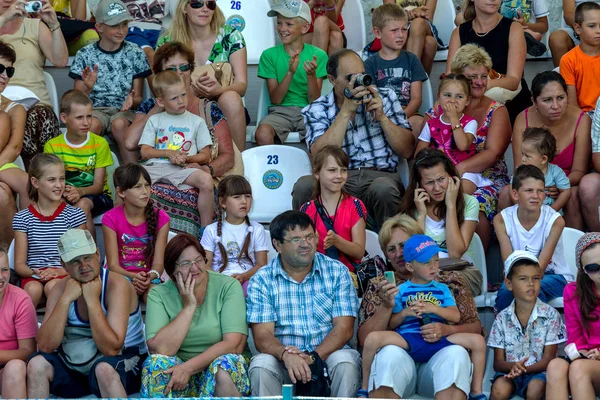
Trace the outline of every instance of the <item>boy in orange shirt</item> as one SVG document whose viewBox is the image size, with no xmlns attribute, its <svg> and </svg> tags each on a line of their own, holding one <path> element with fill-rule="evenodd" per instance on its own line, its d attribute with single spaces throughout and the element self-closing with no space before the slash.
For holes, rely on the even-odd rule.
<svg viewBox="0 0 600 400">
<path fill-rule="evenodd" d="M 593 2 L 585 2 L 576 7 L 575 14 L 575 22 L 573 26 L 581 41 L 579 45 L 575 47 L 561 58 L 560 65 L 560 73 L 564 78 L 568 86 L 568 103 L 581 109 L 589 114 L 593 113 L 598 98 L 600 94 L 600 59 L 600 5 Z"/>
</svg>

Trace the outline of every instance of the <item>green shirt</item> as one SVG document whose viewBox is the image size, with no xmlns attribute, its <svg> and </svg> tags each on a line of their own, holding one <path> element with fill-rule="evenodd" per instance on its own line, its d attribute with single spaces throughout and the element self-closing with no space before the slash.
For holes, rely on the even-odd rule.
<svg viewBox="0 0 600 400">
<path fill-rule="evenodd" d="M 203 304 L 196 308 L 189 330 L 176 356 L 186 361 L 202 353 L 215 344 L 223 340 L 223 333 L 240 333 L 248 336 L 248 327 L 246 321 L 246 304 L 241 285 L 233 278 L 208 270 L 209 278 L 206 296 Z M 170 323 L 183 310 L 183 301 L 174 282 L 171 280 L 159 285 L 154 286 L 148 294 L 146 310 L 146 336 L 147 340 L 154 338 L 159 331 Z M 251 355 L 246 350 L 245 355 Z"/>
<path fill-rule="evenodd" d="M 317 56 L 317 64 L 316 77 L 323 79 L 327 78 L 326 66 L 328 59 L 327 54 L 322 50 L 309 44 L 304 44 L 304 47 L 299 56 L 299 63 L 287 93 L 280 106 L 291 106 L 304 107 L 308 105 L 308 78 L 303 66 L 305 61 L 313 61 L 313 56 Z M 285 51 L 283 43 L 263 51 L 261 55 L 258 68 L 258 77 L 265 79 L 276 79 L 279 84 L 283 80 L 289 69 L 289 63 L 291 56 Z"/>
<path fill-rule="evenodd" d="M 88 136 L 84 142 L 80 144 L 73 144 L 69 142 L 65 133 L 58 136 L 48 141 L 44 147 L 44 152 L 54 154 L 64 162 L 65 166 L 66 184 L 79 188 L 93 186 L 95 170 L 97 168 L 105 168 L 113 165 L 112 155 L 107 141 L 102 137 L 88 131 Z M 107 178 L 105 172 L 103 193 L 113 196 L 107 184 Z"/>
</svg>

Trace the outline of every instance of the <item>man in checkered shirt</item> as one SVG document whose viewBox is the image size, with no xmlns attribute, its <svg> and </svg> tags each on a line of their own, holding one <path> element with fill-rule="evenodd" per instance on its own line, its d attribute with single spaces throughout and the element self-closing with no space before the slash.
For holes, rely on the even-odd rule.
<svg viewBox="0 0 600 400">
<path fill-rule="evenodd" d="M 252 277 L 248 289 L 247 318 L 252 330 L 255 345 L 260 354 L 252 358 L 249 371 L 253 396 L 281 396 L 283 383 L 307 382 L 311 379 L 310 365 L 317 356 L 326 362 L 331 379 L 331 396 L 336 397 L 354 397 L 358 389 L 361 374 L 360 354 L 347 345 L 353 335 L 355 319 L 357 315 L 358 301 L 355 289 L 346 266 L 316 251 L 318 239 L 313 221 L 304 213 L 297 211 L 287 211 L 275 218 L 270 225 L 271 241 L 279 255 Z"/>
<path fill-rule="evenodd" d="M 395 92 L 391 89 L 360 86 L 354 87 L 357 74 L 365 74 L 363 61 L 353 50 L 343 49 L 330 57 L 326 68 L 328 77 L 335 87 L 332 92 L 316 100 L 302 110 L 306 129 L 306 141 L 310 151 L 314 155 L 325 145 L 341 146 L 350 158 L 348 177 L 345 189 L 353 196 L 361 199 L 378 227 L 382 225 L 386 218 L 397 215 L 404 189 L 401 184 L 398 172 L 399 157 L 408 158 L 412 156 L 414 149 L 414 138 L 412 130 Z M 296 210 L 311 198 L 316 180 L 312 175 L 300 178 L 293 188 L 293 205 Z"/>
</svg>

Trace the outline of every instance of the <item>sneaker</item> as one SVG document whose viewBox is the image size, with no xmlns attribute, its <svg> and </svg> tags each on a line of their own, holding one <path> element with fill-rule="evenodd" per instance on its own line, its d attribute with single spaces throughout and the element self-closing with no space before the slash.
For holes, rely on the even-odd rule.
<svg viewBox="0 0 600 400">
<path fill-rule="evenodd" d="M 525 32 L 524 34 L 525 36 L 527 48 L 527 54 L 535 57 L 539 57 L 545 54 L 547 50 L 547 48 L 545 44 L 537 40 L 529 33 Z"/>
</svg>

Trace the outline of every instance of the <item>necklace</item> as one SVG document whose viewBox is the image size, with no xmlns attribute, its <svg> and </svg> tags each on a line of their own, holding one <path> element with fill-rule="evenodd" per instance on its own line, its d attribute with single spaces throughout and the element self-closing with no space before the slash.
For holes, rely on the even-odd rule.
<svg viewBox="0 0 600 400">
<path fill-rule="evenodd" d="M 483 33 L 480 33 L 475 30 L 474 25 L 473 28 L 473 32 L 479 37 L 484 37 L 490 33 L 491 31 L 495 29 L 502 19 L 502 18 L 501 14 L 497 21 L 492 28 L 487 31 Z"/>
<path fill-rule="evenodd" d="M 334 226 L 337 215 L 338 208 L 340 204 L 343 194 L 341 192 L 337 203 L 335 209 L 333 218 L 332 218 L 327 210 L 327 208 L 323 206 L 323 208 L 325 212 L 327 217 L 332 220 L 332 226 Z M 320 199 L 321 204 L 324 204 L 322 200 L 321 196 L 319 196 L 319 201 Z"/>
</svg>

